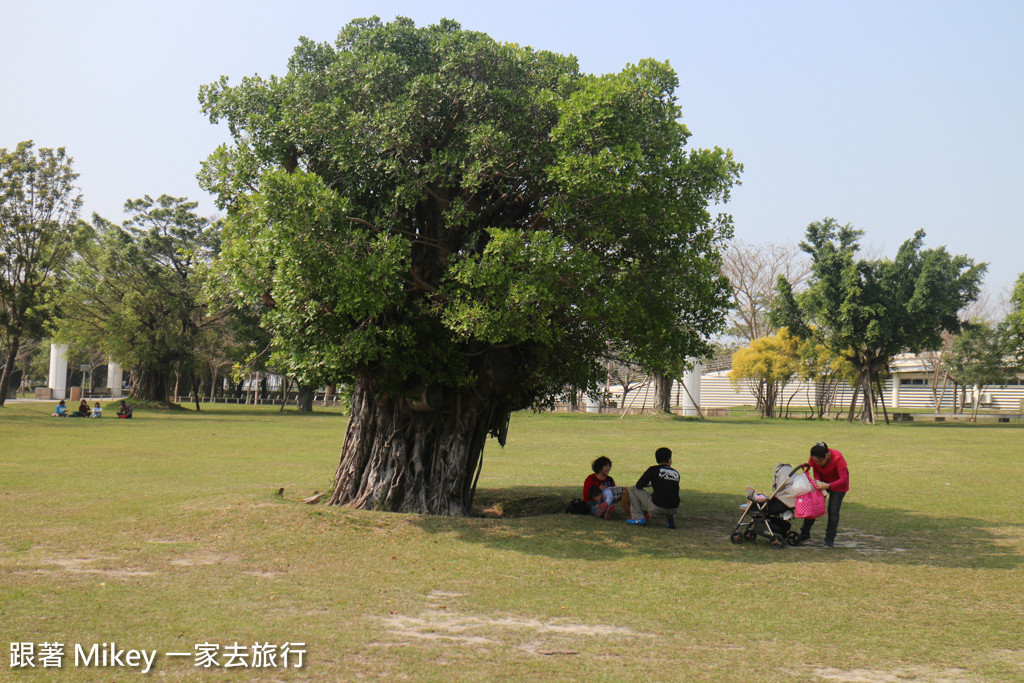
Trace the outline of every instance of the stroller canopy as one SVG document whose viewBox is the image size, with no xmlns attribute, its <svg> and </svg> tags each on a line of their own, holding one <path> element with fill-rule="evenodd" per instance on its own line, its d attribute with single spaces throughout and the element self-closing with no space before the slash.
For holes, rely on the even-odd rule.
<svg viewBox="0 0 1024 683">
<path fill-rule="evenodd" d="M 773 485 L 774 497 L 792 509 L 795 505 L 796 497 L 810 491 L 813 487 L 805 472 L 798 468 L 794 468 L 787 464 L 778 464 L 774 470 Z"/>
</svg>

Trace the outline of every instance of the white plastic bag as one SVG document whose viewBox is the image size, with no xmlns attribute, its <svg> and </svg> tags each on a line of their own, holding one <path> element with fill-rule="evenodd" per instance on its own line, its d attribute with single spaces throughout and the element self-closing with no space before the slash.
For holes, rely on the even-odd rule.
<svg viewBox="0 0 1024 683">
<path fill-rule="evenodd" d="M 815 488 L 805 471 L 791 477 L 787 493 L 794 496 L 798 496 L 812 492 Z"/>
</svg>

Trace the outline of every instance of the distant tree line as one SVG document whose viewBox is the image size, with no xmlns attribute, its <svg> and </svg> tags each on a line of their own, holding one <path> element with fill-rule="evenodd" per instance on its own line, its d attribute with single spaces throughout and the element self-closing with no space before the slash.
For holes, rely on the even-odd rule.
<svg viewBox="0 0 1024 683">
<path fill-rule="evenodd" d="M 0 152 L 3 233 L 0 245 L 0 349 L 3 353 L 0 400 L 46 380 L 49 340 L 67 343 L 72 375 L 87 367 L 75 381 L 95 388 L 97 371 L 111 358 L 127 369 L 131 394 L 141 399 L 164 401 L 225 395 L 241 398 L 246 379 L 265 400 L 267 373 L 281 373 L 287 395 L 294 394 L 301 409 L 309 410 L 315 390 L 332 384 L 329 374 L 317 377 L 307 371 L 305 383 L 289 373 L 288 355 L 276 350 L 262 321 L 266 303 L 237 306 L 217 269 L 223 222 L 198 216 L 195 202 L 165 195 L 126 201 L 124 222 L 118 224 L 95 214 L 89 224 L 77 217 L 81 204 L 71 160 L 64 150 L 36 149 L 30 141 Z M 799 251 L 782 245 L 733 243 L 723 252 L 722 270 L 731 284 L 733 299 L 727 333 L 747 346 L 718 346 L 732 357 L 732 380 L 749 384 L 759 413 L 770 418 L 788 413 L 785 385 L 799 378 L 819 386 L 818 416 L 828 414 L 840 384 L 856 389 L 847 416 L 873 422 L 892 357 L 904 351 L 916 352 L 934 373 L 935 406 L 942 406 L 944 386 L 953 384 L 955 410 L 966 410 L 968 387 L 1003 383 L 1024 367 L 1024 274 L 1017 280 L 1004 320 L 963 319 L 964 310 L 977 298 L 985 265 L 940 249 L 925 249 L 923 231 L 906 242 L 893 260 L 859 258 L 860 231 L 829 218 L 810 225 Z M 687 358 L 661 364 L 668 372 L 641 367 L 627 352 L 607 347 L 606 380 L 621 385 L 626 393 L 647 382 L 655 386 L 659 408 L 668 411 L 670 382 L 684 373 Z M 566 399 L 576 402 L 580 389 L 566 388 Z"/>
<path fill-rule="evenodd" d="M 959 411 L 967 405 L 963 394 L 968 387 L 1003 383 L 1022 370 L 1021 319 L 1024 308 L 1024 275 L 1019 279 L 1010 300 L 1010 313 L 998 324 L 965 315 L 977 299 L 986 267 L 963 255 L 951 255 L 943 248 L 925 249 L 923 230 L 904 242 L 893 259 L 859 257 L 861 230 L 829 218 L 810 224 L 800 248 L 807 255 L 806 268 L 792 254 L 775 247 L 738 245 L 726 262 L 734 287 L 733 335 L 748 341 L 747 347 L 734 350 L 731 376 L 734 382 L 745 381 L 753 387 L 758 411 L 767 418 L 779 415 L 779 399 L 786 384 L 798 378 L 817 382 L 824 392 L 818 408 L 819 415 L 834 395 L 835 382 L 845 382 L 854 390 L 846 417 L 874 423 L 878 409 L 885 408 L 881 381 L 890 374 L 890 363 L 898 353 L 916 353 L 932 367 L 938 381 L 931 383 L 936 393 L 949 381 L 960 390 Z M 766 262 L 766 256 L 781 254 L 789 257 Z M 943 397 L 935 394 L 937 410 Z"/>
</svg>

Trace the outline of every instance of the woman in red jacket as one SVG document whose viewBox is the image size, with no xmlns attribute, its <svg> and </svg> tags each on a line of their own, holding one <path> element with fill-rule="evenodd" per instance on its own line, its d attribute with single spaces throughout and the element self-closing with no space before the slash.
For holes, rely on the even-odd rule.
<svg viewBox="0 0 1024 683">
<path fill-rule="evenodd" d="M 813 471 L 813 477 L 819 489 L 828 490 L 827 523 L 824 542 L 824 547 L 833 547 L 837 532 L 842 502 L 849 487 L 849 475 L 846 461 L 838 450 L 828 448 L 827 444 L 820 441 L 810 448 L 809 464 Z M 801 541 L 809 539 L 811 529 L 815 520 L 809 518 L 804 520 L 800 535 Z"/>
</svg>

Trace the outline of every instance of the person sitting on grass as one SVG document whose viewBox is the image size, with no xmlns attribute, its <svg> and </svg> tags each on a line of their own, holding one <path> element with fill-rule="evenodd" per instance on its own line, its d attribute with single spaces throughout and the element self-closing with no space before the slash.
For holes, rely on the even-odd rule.
<svg viewBox="0 0 1024 683">
<path fill-rule="evenodd" d="M 90 409 L 85 399 L 82 399 L 78 408 L 77 411 L 76 417 L 90 417 Z"/>
<path fill-rule="evenodd" d="M 675 516 L 679 506 L 679 473 L 671 467 L 672 461 L 672 451 L 665 447 L 661 447 L 654 453 L 657 464 L 648 468 L 629 492 L 630 498 L 630 517 L 625 521 L 635 525 L 644 525 L 654 515 L 667 517 L 666 527 L 675 529 Z M 653 494 L 646 491 L 646 487 L 652 487 Z"/>
<path fill-rule="evenodd" d="M 50 416 L 55 417 L 63 417 L 67 416 L 67 410 L 66 405 L 64 400 L 60 400 L 58 404 L 55 409 L 55 412 Z"/>
<path fill-rule="evenodd" d="M 96 402 L 92 410 L 92 418 L 102 418 L 102 408 L 100 403 Z"/>
<path fill-rule="evenodd" d="M 126 403 L 123 399 L 120 403 L 117 415 L 118 418 L 128 419 L 132 419 L 133 410 L 131 406 Z"/>
<path fill-rule="evenodd" d="M 607 520 L 611 520 L 616 505 L 621 499 L 624 509 L 628 510 L 630 505 L 629 493 L 622 487 L 616 486 L 614 480 L 609 473 L 613 462 L 604 455 L 594 460 L 592 464 L 593 473 L 585 479 L 583 491 L 583 498 L 590 506 L 591 514 Z"/>
</svg>

